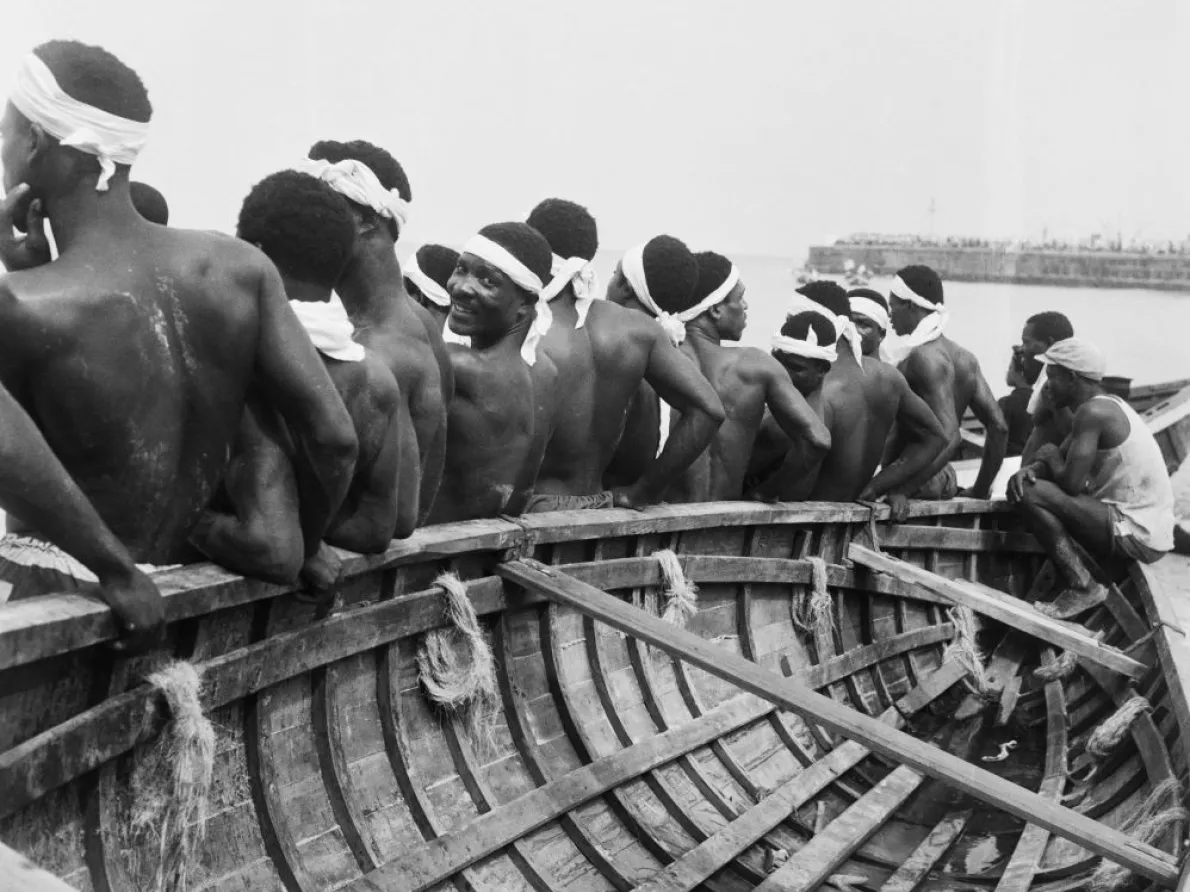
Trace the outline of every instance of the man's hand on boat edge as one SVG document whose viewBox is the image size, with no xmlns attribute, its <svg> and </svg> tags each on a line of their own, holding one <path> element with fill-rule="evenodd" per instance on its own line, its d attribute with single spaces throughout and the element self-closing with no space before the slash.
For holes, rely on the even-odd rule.
<svg viewBox="0 0 1190 892">
<path fill-rule="evenodd" d="M 120 632 L 120 639 L 112 644 L 113 649 L 126 656 L 130 656 L 151 650 L 163 642 L 165 626 L 164 603 L 156 584 L 144 573 L 134 566 L 128 569 L 100 577 L 97 596 L 113 610 Z"/>
</svg>

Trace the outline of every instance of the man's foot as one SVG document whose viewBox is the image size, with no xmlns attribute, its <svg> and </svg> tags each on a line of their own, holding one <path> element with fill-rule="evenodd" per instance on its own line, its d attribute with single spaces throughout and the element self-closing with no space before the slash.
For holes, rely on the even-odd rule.
<svg viewBox="0 0 1190 892">
<path fill-rule="evenodd" d="M 1055 619 L 1066 620 L 1077 616 L 1103 603 L 1108 595 L 1107 587 L 1094 581 L 1089 588 L 1070 587 L 1064 590 L 1052 602 L 1035 604 L 1036 610 Z"/>
</svg>

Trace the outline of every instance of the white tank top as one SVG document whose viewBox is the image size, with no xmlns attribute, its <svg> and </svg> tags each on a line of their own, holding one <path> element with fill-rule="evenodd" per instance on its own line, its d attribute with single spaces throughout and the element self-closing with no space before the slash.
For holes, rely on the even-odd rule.
<svg viewBox="0 0 1190 892">
<path fill-rule="evenodd" d="M 1111 400 L 1122 410 L 1130 426 L 1129 436 L 1117 447 L 1098 450 L 1088 485 L 1088 495 L 1115 506 L 1120 516 L 1116 531 L 1117 535 L 1131 535 L 1150 548 L 1160 551 L 1170 551 L 1173 547 L 1174 497 L 1171 482 L 1158 444 L 1140 416 L 1123 399 L 1110 395 L 1099 395 L 1093 398 Z"/>
</svg>

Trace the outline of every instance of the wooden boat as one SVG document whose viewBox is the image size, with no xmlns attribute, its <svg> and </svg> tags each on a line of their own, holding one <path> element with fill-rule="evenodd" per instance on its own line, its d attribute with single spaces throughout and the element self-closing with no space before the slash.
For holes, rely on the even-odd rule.
<svg viewBox="0 0 1190 892">
<path fill-rule="evenodd" d="M 1182 876 L 1184 824 L 1142 843 L 1128 833 L 1145 798 L 1185 772 L 1190 726 L 1185 635 L 1149 568 L 1111 568 L 1119 585 L 1081 626 L 1051 620 L 1020 599 L 1044 591 L 1050 576 L 1036 542 L 1001 503 L 915 503 L 907 525 L 883 523 L 888 509 L 838 504 L 757 505 L 741 503 L 564 513 L 432 527 L 374 557 L 346 556 L 346 577 L 329 604 L 308 604 L 300 593 L 197 565 L 161 577 L 170 616 L 168 652 L 198 669 L 205 681 L 197 703 L 218 735 L 202 840 L 186 860 L 190 889 L 217 890 L 807 890 L 1080 890 L 1109 859 L 1141 888 L 1174 888 Z M 163 741 L 184 739 L 184 706 L 171 713 L 159 688 L 142 680 L 162 657 L 121 660 L 105 646 L 115 632 L 106 607 L 74 594 L 11 604 L 0 615 L 0 889 L 153 889 L 158 825 L 133 824 Z M 458 574 L 495 659 L 494 706 L 474 724 L 432 700 L 418 659 L 432 641 L 447 642 L 466 669 L 483 662 L 460 646 L 458 584 L 435 582 L 446 569 Z M 1149 701 L 1106 756 L 1088 756 L 1088 740 L 1136 692 Z M 1064 651 L 1077 655 L 1069 676 L 1040 682 L 1031 671 Z M 683 579 L 700 589 L 685 626 L 659 617 L 680 600 Z M 989 657 L 985 667 L 966 659 L 974 628 Z"/>
</svg>

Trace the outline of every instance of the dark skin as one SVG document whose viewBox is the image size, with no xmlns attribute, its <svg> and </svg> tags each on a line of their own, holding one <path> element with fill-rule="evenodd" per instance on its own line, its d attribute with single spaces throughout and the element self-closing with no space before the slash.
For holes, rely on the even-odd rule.
<svg viewBox="0 0 1190 892">
<path fill-rule="evenodd" d="M 879 351 L 887 333 L 872 319 L 860 313 L 851 313 L 850 317 L 861 337 L 861 351 L 863 356 L 879 360 Z"/>
<path fill-rule="evenodd" d="M 1112 550 L 1110 509 L 1107 504 L 1084 494 L 1099 451 L 1118 447 L 1130 434 L 1131 426 L 1125 413 L 1112 401 L 1092 398 L 1105 392 L 1100 385 L 1057 366 L 1050 366 L 1048 372 L 1051 394 L 1056 406 L 1074 411 L 1072 433 L 1062 448 L 1044 445 L 1034 460 L 1011 478 L 1008 485 L 1008 500 L 1018 505 L 1030 528 L 1038 538 L 1071 588 L 1085 591 L 1093 585 L 1092 576 L 1072 545 L 1072 539 L 1095 554 L 1109 556 Z"/>
<path fill-rule="evenodd" d="M 820 465 L 808 498 L 817 501 L 875 501 L 896 490 L 927 467 L 945 447 L 947 441 L 941 425 L 926 403 L 914 394 L 899 371 L 886 363 L 864 357 L 860 366 L 845 339 L 838 345 L 838 357 L 825 378 L 821 390 L 824 419 L 829 430 L 832 446 Z M 877 473 L 888 436 L 895 424 L 906 436 L 905 450 Z M 898 500 L 895 506 L 899 512 L 903 507 Z"/>
<path fill-rule="evenodd" d="M 447 410 L 454 388 L 452 366 L 442 339 L 442 326 L 408 295 L 394 250 L 396 230 L 390 222 L 352 204 L 357 224 L 357 237 L 352 257 L 335 287 L 356 329 L 355 339 L 384 362 L 397 380 L 404 402 L 397 428 L 414 432 L 408 440 L 416 445 L 402 450 L 402 461 L 415 465 L 418 478 L 416 514 L 421 524 L 427 519 L 442 479 Z M 402 473 L 402 479 L 408 479 L 408 471 Z"/>
<path fill-rule="evenodd" d="M 438 523 L 522 513 L 531 495 L 543 455 L 558 394 L 558 374 L 551 359 L 539 348 L 532 368 L 524 361 L 519 352 L 535 316 L 535 298 L 493 265 L 474 255 L 464 252 L 447 286 L 453 300 L 449 321 L 452 331 L 471 338 L 471 348 L 450 344 L 448 349 L 454 369 L 455 396 L 451 404 L 443 483 L 430 520 Z"/>
<path fill-rule="evenodd" d="M 1004 458 L 1007 441 L 1007 424 L 973 354 L 948 338 L 943 336 L 916 348 L 901 363 L 899 368 L 913 392 L 924 400 L 941 423 L 947 439 L 946 447 L 927 468 L 893 491 L 902 495 L 910 495 L 944 467 L 961 445 L 959 421 L 970 408 L 986 430 L 985 449 L 976 483 L 961 495 L 986 499 Z M 926 309 L 894 296 L 890 300 L 890 317 L 895 330 L 901 334 L 910 334 L 929 313 Z M 904 453 L 907 443 L 902 431 L 896 430 L 890 440 L 885 455 L 890 461 Z"/>
<path fill-rule="evenodd" d="M 52 221 L 60 255 L 57 261 L 10 274 L 0 284 L 0 315 L 7 344 L 0 365 L 0 378 L 28 411 L 59 458 L 106 523 L 139 563 L 185 563 L 197 557 L 187 538 L 220 483 L 251 385 L 281 414 L 316 478 L 316 496 L 303 505 L 303 526 L 321 533 L 346 494 L 358 448 L 349 418 L 311 344 L 288 305 L 277 270 L 256 248 L 226 236 L 156 226 L 142 219 L 130 203 L 127 168 L 118 168 L 107 192 L 95 191 L 98 163 L 94 157 L 62 147 L 8 105 L 0 130 L 6 188 L 28 183 L 5 204 L 9 227 L 17 208 L 37 206 Z M 9 528 L 27 529 L 34 525 L 17 515 Z"/>
<path fill-rule="evenodd" d="M 406 279 L 404 282 L 406 291 L 410 297 L 427 313 L 433 326 L 440 332 L 444 330 L 449 312 L 450 306 L 440 306 L 428 298 L 418 289 L 417 285 Z"/>
<path fill-rule="evenodd" d="M 617 506 L 632 507 L 656 502 L 706 450 L 725 418 L 722 401 L 694 362 L 680 351 L 636 299 L 618 266 L 607 290 L 607 301 L 594 301 L 584 330 L 589 331 L 594 359 L 592 419 L 583 447 L 578 439 L 572 447 L 587 453 L 590 462 L 584 466 L 596 493 L 604 485 L 611 486 Z M 659 398 L 674 408 L 677 419 L 661 452 L 657 455 Z M 564 445 L 553 453 L 564 458 Z"/>
<path fill-rule="evenodd" d="M 1043 384 L 1043 390 L 1037 410 L 1034 415 L 1034 425 L 1022 453 L 1022 462 L 1027 464 L 1035 459 L 1039 450 L 1047 444 L 1056 446 L 1062 444 L 1072 431 L 1073 423 L 1073 415 L 1069 408 L 1057 406 L 1047 388 Z M 1053 339 L 1040 337 L 1032 324 L 1026 323 L 1022 331 L 1020 350 L 1026 356 L 1034 359 L 1045 353 L 1054 343 Z"/>
<path fill-rule="evenodd" d="M 746 491 L 748 497 L 763 501 L 803 501 L 809 498 L 826 452 L 809 451 L 801 440 L 790 440 L 770 412 L 766 412 L 748 464 Z M 802 394 L 809 406 L 830 431 L 825 418 L 827 410 L 822 387 L 832 365 L 824 360 L 801 357 L 774 351 L 772 357 L 782 368 L 797 391 Z"/>
<path fill-rule="evenodd" d="M 742 497 L 748 463 L 766 408 L 789 441 L 800 443 L 807 456 L 823 456 L 832 445 L 827 427 L 795 387 L 782 366 L 770 355 L 751 347 L 724 348 L 722 340 L 739 341 L 746 325 L 745 287 L 739 282 L 726 299 L 687 324 L 687 337 L 679 349 L 694 361 L 722 400 L 726 417 L 707 450 L 693 463 L 671 491 L 670 500 L 690 502 L 737 500 Z"/>
<path fill-rule="evenodd" d="M 258 401 L 251 401 L 242 423 L 225 482 L 225 511 L 206 511 L 192 539 L 197 547 L 213 560 L 244 575 L 280 583 L 292 582 L 299 574 L 314 588 L 325 589 L 338 578 L 338 559 L 324 547 L 309 561 L 305 560 L 299 507 L 308 485 L 308 468 L 295 466 L 292 441 L 276 413 Z M 401 500 L 402 485 L 415 490 L 417 478 L 400 479 L 409 464 L 400 462 L 403 439 L 398 429 L 401 403 L 400 392 L 392 373 L 375 355 L 366 350 L 362 362 L 340 361 L 320 355 L 352 420 L 359 444 L 359 456 L 348 493 L 322 539 L 328 544 L 360 553 L 382 553 L 394 538 L 404 538 L 411 534 L 417 522 L 409 500 Z M 324 301 L 331 297 L 330 288 L 282 274 L 290 299 Z"/>
</svg>

